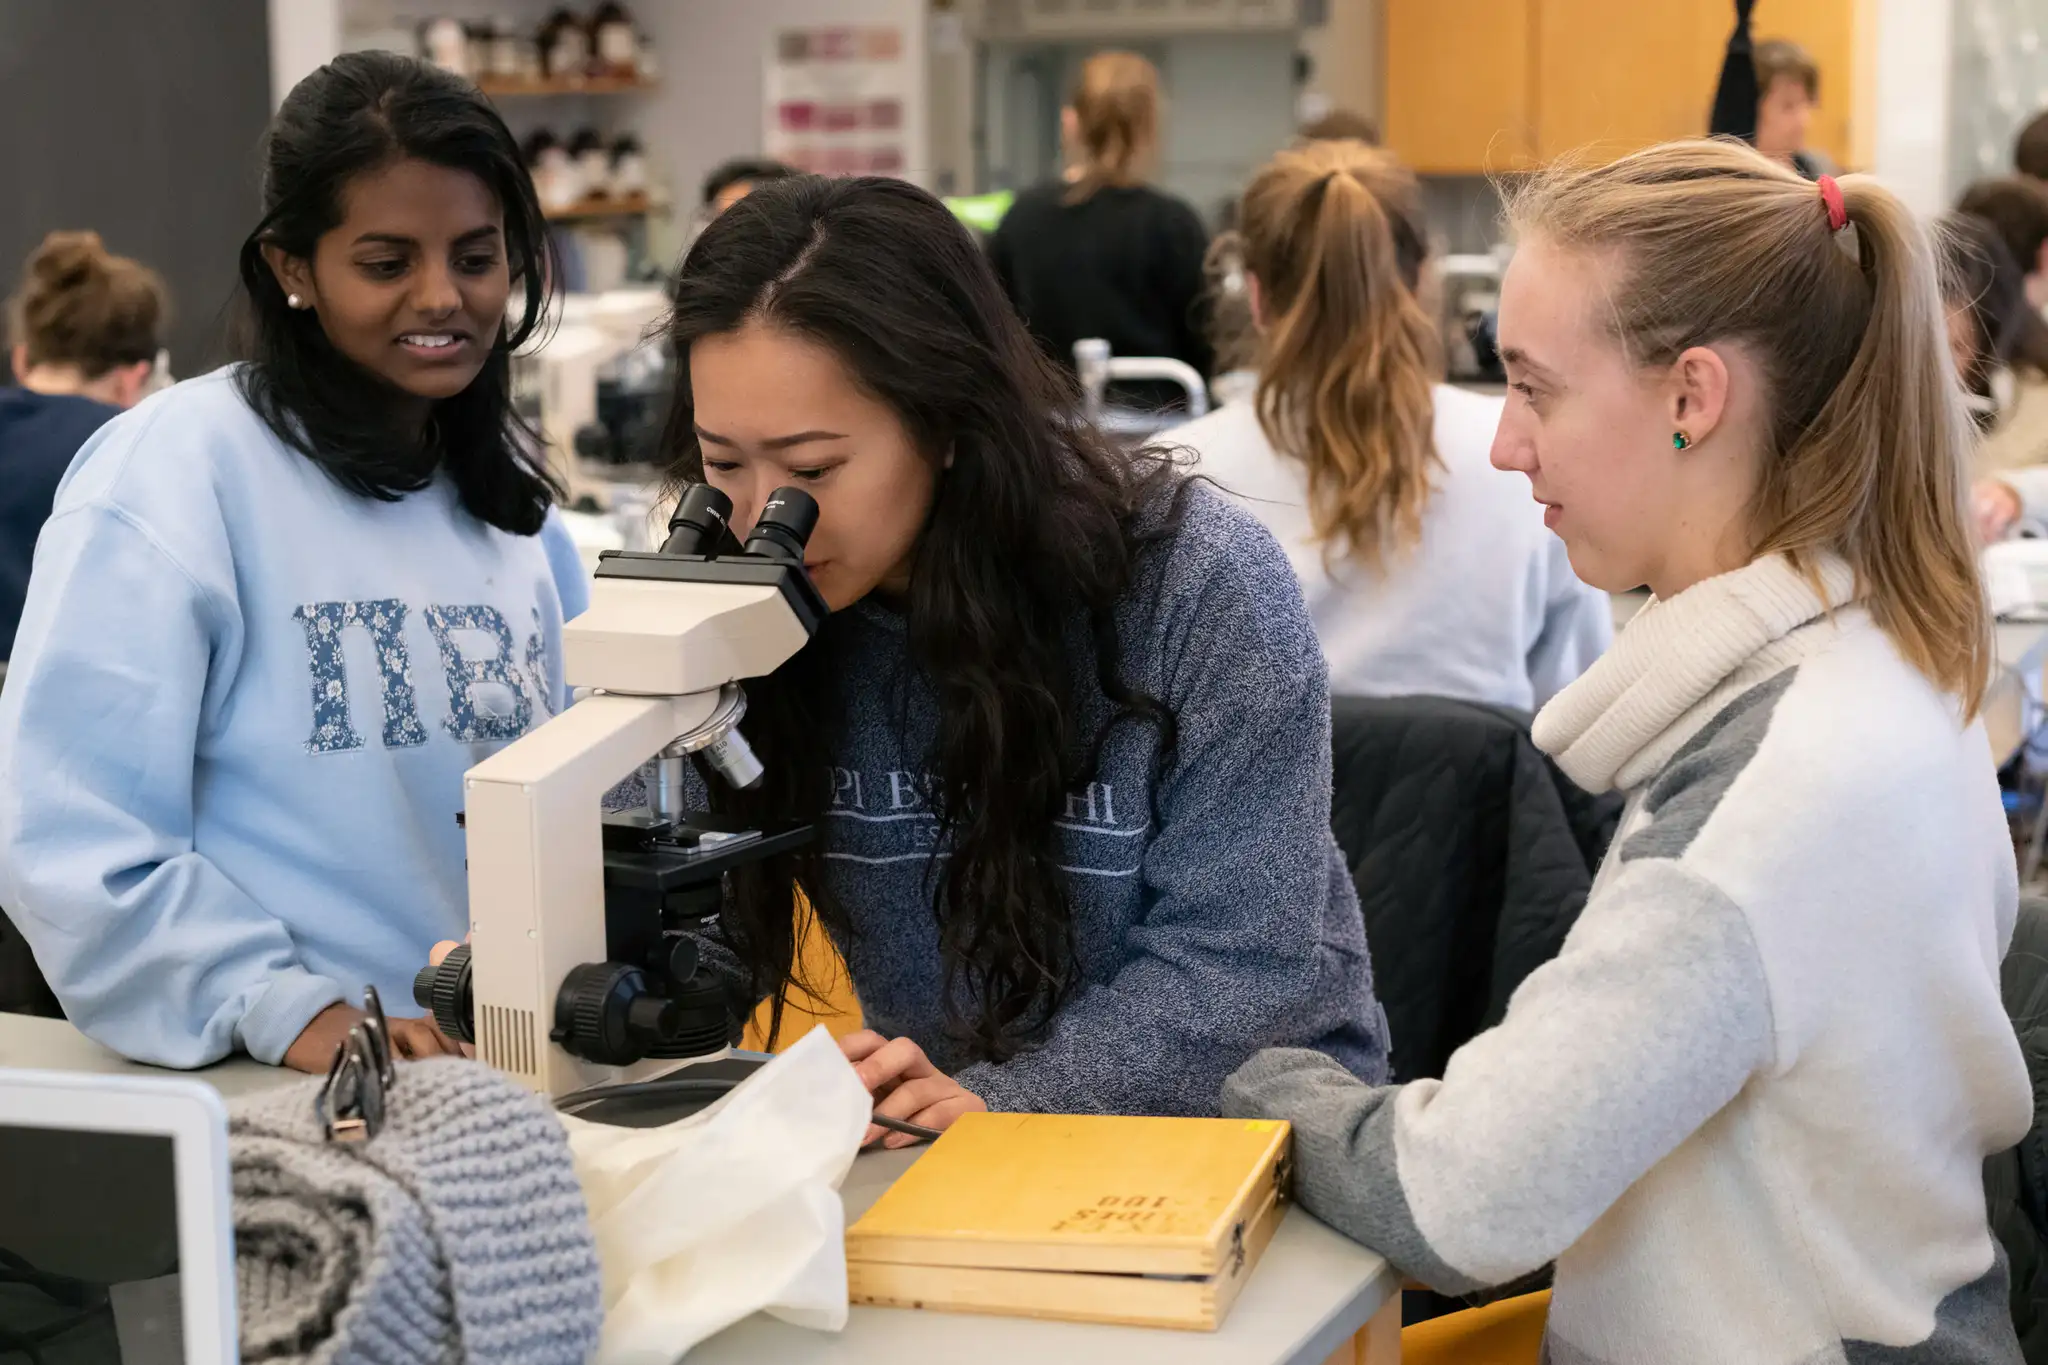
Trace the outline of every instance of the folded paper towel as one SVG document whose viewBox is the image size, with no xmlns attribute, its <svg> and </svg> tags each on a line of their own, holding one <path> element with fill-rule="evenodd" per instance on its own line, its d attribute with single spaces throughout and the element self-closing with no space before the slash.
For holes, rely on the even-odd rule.
<svg viewBox="0 0 2048 1365">
<path fill-rule="evenodd" d="M 545 1101 L 478 1063 L 441 1059 L 400 1064 L 381 1133 L 365 1144 L 329 1144 L 313 1110 L 319 1080 L 273 1090 L 230 1106 L 230 1131 L 242 1361 L 316 1365 L 406 1365 L 466 1361 L 505 1365 L 579 1365 L 590 1358 L 601 1324 L 600 1274 L 589 1221 L 562 1124 Z"/>
<path fill-rule="evenodd" d="M 657 1129 L 626 1129 L 564 1118 L 594 1227 L 603 1270 L 605 1318 L 597 1360 L 603 1365 L 670 1365 L 697 1343 L 757 1310 L 808 1328 L 838 1331 L 847 1319 L 844 1211 L 837 1190 L 857 1154 L 872 1109 L 869 1094 L 826 1030 L 821 1025 L 708 1110 Z"/>
</svg>

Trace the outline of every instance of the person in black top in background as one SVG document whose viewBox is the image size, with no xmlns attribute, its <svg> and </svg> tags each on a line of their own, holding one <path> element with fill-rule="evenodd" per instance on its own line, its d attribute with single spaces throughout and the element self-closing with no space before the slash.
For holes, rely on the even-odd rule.
<svg viewBox="0 0 2048 1365">
<path fill-rule="evenodd" d="M 1836 169 L 1823 154 L 1805 145 L 1811 118 L 1820 98 L 1820 71 L 1813 58 L 1798 44 L 1782 39 L 1755 41 L 1750 32 L 1756 0 L 1733 0 L 1736 23 L 1725 50 L 1723 66 L 1709 118 L 1708 136 L 1737 136 L 1811 180 Z"/>
<path fill-rule="evenodd" d="M 1214 358 L 1206 327 L 1203 261 L 1209 234 L 1191 206 L 1142 182 L 1158 148 L 1159 74 L 1145 58 L 1128 52 L 1100 52 L 1087 60 L 1061 126 L 1075 163 L 1062 179 L 1023 192 L 1002 220 L 989 247 L 1001 285 L 1046 353 L 1071 371 L 1074 342 L 1090 337 L 1107 340 L 1114 355 L 1176 358 L 1209 379 Z M 1150 408 L 1181 400 L 1181 389 L 1171 384 L 1114 385 L 1112 399 Z"/>
<path fill-rule="evenodd" d="M 104 423 L 145 395 L 154 366 L 165 312 L 165 292 L 159 277 L 136 261 L 108 253 L 95 232 L 51 232 L 25 265 L 20 287 L 8 306 L 13 371 L 20 387 L 0 388 L 0 666 L 10 655 L 22 608 L 37 537 L 51 510 L 58 484 L 80 446 Z"/>
</svg>

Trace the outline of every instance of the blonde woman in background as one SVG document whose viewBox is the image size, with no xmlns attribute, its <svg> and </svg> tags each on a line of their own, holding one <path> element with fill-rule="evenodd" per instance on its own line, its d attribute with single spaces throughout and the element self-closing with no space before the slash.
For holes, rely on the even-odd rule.
<svg viewBox="0 0 2048 1365">
<path fill-rule="evenodd" d="M 1174 358 L 1187 363 L 1207 380 L 1214 366 L 1205 317 L 1204 255 L 1209 234 L 1193 207 L 1145 183 L 1158 158 L 1161 103 L 1158 73 L 1149 61 L 1131 52 L 1093 54 L 1085 63 L 1061 124 L 1071 163 L 1064 177 L 1020 193 L 990 241 L 991 258 L 1004 290 L 1047 355 L 1071 371 L 1076 340 L 1104 338 L 1116 355 Z M 1154 409 L 1181 399 L 1177 384 L 1113 385 L 1112 398 Z"/>
<path fill-rule="evenodd" d="M 1443 384 L 1435 329 L 1416 295 L 1425 268 L 1426 242 L 1415 179 L 1389 154 L 1356 141 L 1318 141 L 1281 153 L 1256 174 L 1239 209 L 1243 268 L 1258 335 L 1256 395 L 1224 406 L 1168 436 L 1200 457 L 1198 469 L 1264 522 L 1285 548 L 1303 588 L 1330 670 L 1334 694 L 1437 695 L 1532 710 L 1578 676 L 1608 645 L 1613 627 L 1609 598 L 1581 584 L 1520 479 L 1492 468 L 1487 460 L 1503 401 Z"/>
<path fill-rule="evenodd" d="M 147 393 L 166 315 L 165 287 L 155 273 L 136 261 L 108 253 L 96 232 L 52 232 L 29 258 L 8 308 L 12 367 L 18 387 L 0 388 L 0 666 L 9 657 L 23 606 L 36 539 L 51 510 L 59 482 L 84 440 Z"/>
</svg>

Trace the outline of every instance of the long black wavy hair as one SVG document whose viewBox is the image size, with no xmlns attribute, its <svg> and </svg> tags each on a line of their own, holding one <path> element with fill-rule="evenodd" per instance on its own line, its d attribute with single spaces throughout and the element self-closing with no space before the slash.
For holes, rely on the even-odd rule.
<svg viewBox="0 0 2048 1365">
<path fill-rule="evenodd" d="M 537 436 L 512 408 L 510 354 L 532 336 L 546 316 L 552 270 L 546 221 L 512 135 L 485 97 L 463 79 L 423 62 L 386 51 L 344 54 L 300 81 L 287 96 L 266 132 L 263 148 L 263 217 L 241 247 L 239 269 L 244 298 L 239 388 L 273 433 L 356 494 L 391 502 L 425 487 L 444 466 L 470 514 L 509 533 L 537 533 L 556 494 Z M 318 239 L 342 221 L 344 191 L 352 177 L 410 158 L 476 175 L 502 207 L 508 264 L 525 297 L 519 320 L 502 328 L 479 375 L 460 394 L 435 403 L 425 433 L 401 421 L 391 386 L 334 349 L 315 314 L 292 309 L 262 253 L 268 243 L 299 259 L 311 259 Z"/>
<path fill-rule="evenodd" d="M 664 436 L 682 482 L 704 477 L 686 361 L 692 341 L 758 321 L 795 332 L 831 348 L 863 387 L 893 409 L 937 473 L 934 502 L 916 550 L 905 612 L 909 660 L 929 684 L 939 717 L 926 761 L 945 859 L 934 859 L 928 879 L 943 959 L 948 1024 L 973 1057 L 1001 1061 L 1037 1040 L 1077 984 L 1074 921 L 1055 829 L 1069 794 L 1092 776 L 1108 729 L 1127 720 L 1158 727 L 1157 762 L 1165 763 L 1177 729 L 1169 708 L 1121 680 L 1115 611 L 1148 547 L 1174 530 L 1185 483 L 1165 456 L 1124 454 L 1081 418 L 1074 383 L 1042 357 L 967 231 L 936 198 L 897 179 L 799 177 L 761 185 L 705 229 L 680 268 L 670 332 L 682 370 Z M 736 793 L 708 777 L 712 804 L 755 821 L 823 820 L 831 792 L 829 768 L 842 721 L 833 659 L 840 633 L 830 618 L 810 644 L 772 677 L 749 683 L 747 732 L 769 775 L 753 793 Z M 822 926 L 843 946 L 857 933 L 817 850 L 758 864 L 736 878 L 723 929 L 779 1020 L 793 977 L 792 883 L 804 889 Z M 1110 702 L 1108 723 L 1088 734 L 1077 720 L 1084 689 L 1096 689 Z"/>
</svg>

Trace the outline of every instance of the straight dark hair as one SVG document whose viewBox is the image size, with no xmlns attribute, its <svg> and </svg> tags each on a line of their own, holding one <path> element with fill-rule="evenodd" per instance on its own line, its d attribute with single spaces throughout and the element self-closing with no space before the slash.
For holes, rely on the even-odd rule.
<svg viewBox="0 0 2048 1365">
<path fill-rule="evenodd" d="M 1045 359 L 1006 300 L 981 248 L 937 198 L 896 179 L 798 177 L 761 185 L 705 229 L 680 268 L 670 332 L 682 368 L 665 436 L 681 481 L 704 478 L 687 363 L 692 342 L 759 321 L 829 347 L 864 388 L 894 410 L 937 473 L 934 502 L 915 554 L 906 608 L 908 652 L 939 712 L 926 766 L 940 832 L 928 879 L 943 962 L 948 1025 L 974 1057 L 1001 1061 L 1037 1040 L 1076 985 L 1074 922 L 1056 831 L 1068 794 L 1093 776 L 1108 731 L 1126 719 L 1157 727 L 1159 764 L 1172 752 L 1177 725 L 1168 706 L 1122 681 L 1116 616 L 1146 549 L 1173 531 L 1185 483 L 1163 455 L 1126 455 L 1084 420 L 1073 382 Z M 838 618 L 830 618 L 807 647 L 773 676 L 750 683 L 746 730 L 768 773 L 755 792 L 739 793 L 708 777 L 712 805 L 760 821 L 823 821 L 831 796 L 831 764 L 841 727 Z M 761 996 L 773 998 L 772 1033 L 791 985 L 795 934 L 791 889 L 800 885 L 834 942 L 848 944 L 856 931 L 816 848 L 737 872 L 724 930 Z M 1079 703 L 1094 689 L 1111 704 L 1106 722 L 1085 733 Z"/>
<path fill-rule="evenodd" d="M 241 247 L 239 266 L 244 298 L 242 365 L 236 379 L 246 399 L 280 440 L 321 466 L 342 486 L 361 496 L 392 502 L 428 486 L 445 467 L 465 508 L 480 520 L 514 535 L 536 534 L 558 492 L 545 464 L 539 436 L 516 414 L 511 401 L 511 353 L 533 336 L 546 314 L 552 273 L 547 224 L 511 133 L 484 96 L 465 80 L 421 61 L 383 51 L 345 54 L 297 83 L 270 123 L 263 145 L 263 217 Z M 407 158 L 473 174 L 490 189 L 503 211 L 506 248 L 513 279 L 523 285 L 524 305 L 518 323 L 502 327 L 479 374 L 459 395 L 436 402 L 424 433 L 401 422 L 391 386 L 335 350 L 315 315 L 292 308 L 262 253 L 266 243 L 309 261 L 320 238 L 341 222 L 350 179 Z"/>
</svg>

